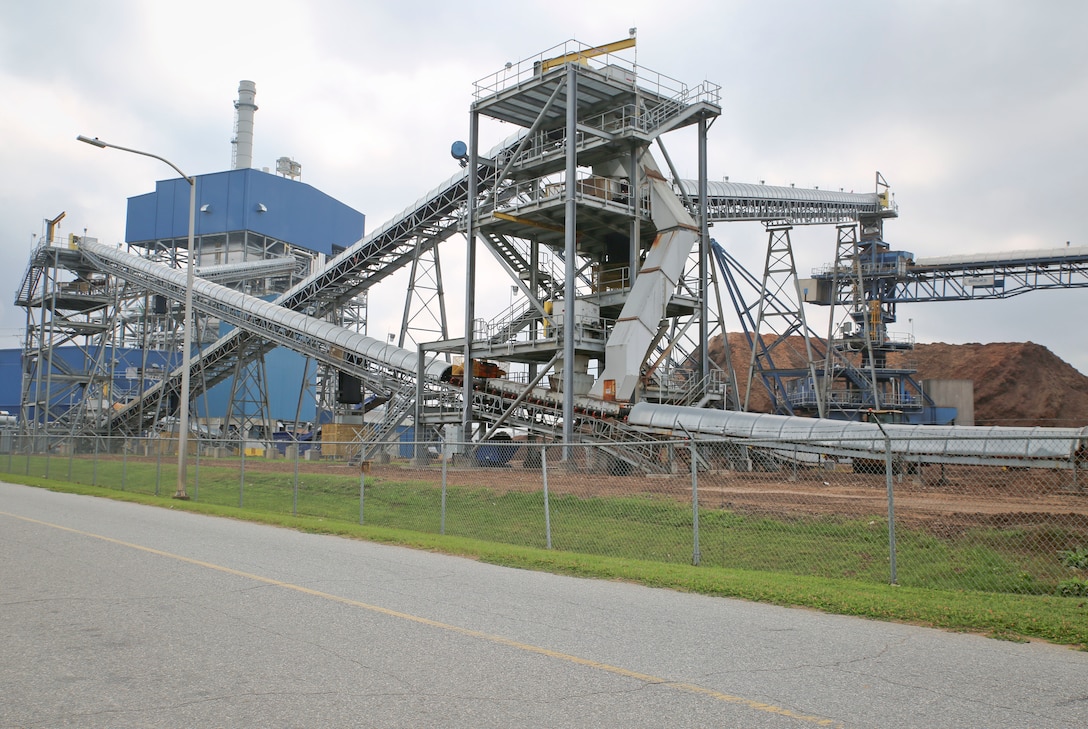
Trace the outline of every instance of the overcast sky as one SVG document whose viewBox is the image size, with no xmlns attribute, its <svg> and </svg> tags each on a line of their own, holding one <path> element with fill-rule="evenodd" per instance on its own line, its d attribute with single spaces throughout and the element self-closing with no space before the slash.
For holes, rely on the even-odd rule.
<svg viewBox="0 0 1088 729">
<path fill-rule="evenodd" d="M 452 141 L 466 138 L 474 81 L 571 39 L 594 45 L 624 38 L 637 26 L 637 63 L 692 86 L 706 79 L 722 86 L 722 115 L 709 130 L 710 179 L 870 191 L 878 169 L 892 186 L 901 214 L 884 228 L 887 242 L 920 257 L 1088 244 L 1084 212 L 1088 204 L 1088 4 L 1078 0 L 821 2 L 795 0 L 467 2 L 332 0 L 284 1 L 0 0 L 0 137 L 3 141 L 0 205 L 0 347 L 19 346 L 26 314 L 11 303 L 44 220 L 66 210 L 60 233 L 86 234 L 107 243 L 124 241 L 126 198 L 152 191 L 156 181 L 173 175 L 155 160 L 78 144 L 77 133 L 160 154 L 193 176 L 230 169 L 237 82 L 245 78 L 257 84 L 253 166 L 274 168 L 277 157 L 288 156 L 302 164 L 302 180 L 366 214 L 368 230 L 376 228 L 457 171 L 448 151 Z M 1088 341 L 1079 325 L 1088 291 L 1030 292 L 1005 301 L 900 305 L 898 331 L 913 329 L 919 342 L 1035 341 L 1088 373 Z M 718 224 L 712 235 L 760 273 L 767 236 L 758 224 Z M 834 258 L 835 228 L 794 231 L 795 250 L 802 275 Z M 379 338 L 396 327 L 403 305 L 403 286 L 371 295 L 371 334 Z M 459 264 L 464 248 L 458 237 L 443 255 L 455 336 L 461 334 Z M 697 177 L 692 145 L 668 144 L 683 177 Z M 488 149 L 515 130 L 485 127 L 480 147 Z"/>
</svg>

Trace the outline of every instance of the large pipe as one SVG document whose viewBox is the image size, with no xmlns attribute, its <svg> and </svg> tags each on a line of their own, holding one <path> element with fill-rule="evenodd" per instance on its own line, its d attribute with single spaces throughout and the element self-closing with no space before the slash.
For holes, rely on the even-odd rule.
<svg viewBox="0 0 1088 729">
<path fill-rule="evenodd" d="M 243 79 L 238 86 L 238 99 L 235 103 L 236 115 L 236 131 L 235 138 L 232 142 L 234 149 L 233 169 L 247 169 L 252 167 L 254 113 L 258 108 L 255 102 L 255 82 Z"/>
<path fill-rule="evenodd" d="M 643 402 L 633 406 L 628 416 L 628 424 L 643 431 L 680 438 L 730 438 L 754 446 L 770 448 L 781 453 L 822 453 L 847 457 L 875 457 L 884 453 L 886 440 L 878 425 L 871 423 L 694 408 Z M 889 424 L 884 426 L 894 458 L 916 463 L 955 463 L 1062 468 L 1075 467 L 1085 456 L 1088 428 L 1001 427 Z"/>
</svg>

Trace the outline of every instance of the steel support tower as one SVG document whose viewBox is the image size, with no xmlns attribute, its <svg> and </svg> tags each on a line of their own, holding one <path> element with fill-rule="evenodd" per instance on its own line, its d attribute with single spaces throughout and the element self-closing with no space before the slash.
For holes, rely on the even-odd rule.
<svg viewBox="0 0 1088 729">
<path fill-rule="evenodd" d="M 459 354 L 463 363 L 494 361 L 505 371 L 518 368 L 537 383 L 546 375 L 551 389 L 562 394 L 562 435 L 565 443 L 575 438 L 575 397 L 587 396 L 630 403 L 639 399 L 698 400 L 704 396 L 711 370 L 704 346 L 690 346 L 708 331 L 705 141 L 709 124 L 720 114 L 718 86 L 706 83 L 693 88 L 633 64 L 621 53 L 635 44 L 633 39 L 594 48 L 573 42 L 522 61 L 477 82 L 466 155 L 469 170 L 483 165 L 497 171 L 489 194 L 480 196 L 470 188 L 463 227 L 467 240 L 465 338 L 435 344 L 433 349 Z M 664 155 L 663 134 L 692 125 L 698 127 L 699 195 L 686 210 L 650 154 L 656 142 Z M 476 317 L 477 241 L 502 264 L 519 296 L 517 304 L 494 320 L 480 323 Z M 482 116 L 523 128 L 517 145 L 493 159 L 480 154 L 478 135 Z M 465 366 L 462 427 L 469 441 L 479 415 L 473 411 L 473 368 Z M 695 256 L 694 277 L 688 261 Z"/>
</svg>

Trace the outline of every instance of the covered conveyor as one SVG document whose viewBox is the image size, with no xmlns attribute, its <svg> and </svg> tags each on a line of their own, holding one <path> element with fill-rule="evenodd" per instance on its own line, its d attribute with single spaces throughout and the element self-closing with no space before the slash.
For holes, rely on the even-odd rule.
<svg viewBox="0 0 1088 729">
<path fill-rule="evenodd" d="M 415 378 L 418 367 L 418 356 L 416 352 L 400 348 L 357 332 L 283 307 L 200 278 L 193 282 L 193 303 L 195 308 L 274 344 L 290 348 L 365 381 L 374 390 L 388 389 L 388 384 L 382 378 L 391 373 L 401 377 Z M 101 270 L 124 280 L 138 283 L 149 291 L 176 299 L 184 296 L 187 273 L 96 242 L 83 241 L 79 249 Z M 433 358 L 425 363 L 423 370 L 426 376 L 437 381 L 447 366 L 445 362 Z M 381 378 L 374 368 L 380 368 Z"/>
<path fill-rule="evenodd" d="M 673 438 L 732 439 L 755 446 L 775 448 L 781 454 L 802 453 L 848 457 L 883 458 L 887 445 L 896 459 L 910 463 L 954 463 L 1056 468 L 1076 468 L 1088 457 L 1088 428 L 1038 428 L 886 424 L 691 408 L 645 403 L 633 406 L 628 417 L 629 424 L 637 429 Z"/>
</svg>

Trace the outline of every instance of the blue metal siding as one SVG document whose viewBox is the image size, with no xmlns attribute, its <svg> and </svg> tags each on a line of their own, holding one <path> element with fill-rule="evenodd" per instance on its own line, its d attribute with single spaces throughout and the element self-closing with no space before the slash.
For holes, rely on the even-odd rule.
<svg viewBox="0 0 1088 729">
<path fill-rule="evenodd" d="M 283 348 L 277 348 L 267 353 L 265 372 L 269 398 L 270 416 L 273 420 L 280 420 L 293 423 L 298 406 L 299 393 L 307 360 L 302 355 Z M 194 402 L 200 417 L 225 417 L 233 380 L 232 376 L 206 392 L 196 397 Z M 313 422 L 316 410 L 312 390 L 303 399 L 299 417 L 302 422 Z M 312 381 L 315 369 L 311 366 L 309 373 Z"/>
<path fill-rule="evenodd" d="M 21 406 L 22 371 L 22 349 L 5 349 L 0 351 L 0 409 L 5 410 L 12 414 L 18 414 Z"/>
<path fill-rule="evenodd" d="M 126 241 L 150 241 L 155 239 L 155 216 L 154 207 L 156 203 L 156 193 L 147 193 L 128 199 L 126 219 Z"/>
<path fill-rule="evenodd" d="M 309 250 L 331 254 L 335 248 L 347 247 L 363 237 L 365 229 L 365 215 L 306 184 L 253 169 L 220 172 L 197 177 L 197 196 L 196 235 L 203 235 L 247 230 L 278 239 Z M 189 186 L 182 178 L 157 181 L 156 192 L 129 198 L 125 241 L 133 244 L 186 237 L 188 232 Z M 258 205 L 264 205 L 266 212 L 259 212 Z M 199 208 L 206 205 L 207 212 L 199 212 Z"/>
<path fill-rule="evenodd" d="M 23 362 L 21 349 L 0 349 L 0 409 L 8 410 L 12 414 L 17 414 L 21 411 Z M 120 402 L 139 393 L 140 386 L 138 379 L 128 379 L 129 368 L 140 368 L 144 359 L 140 350 L 125 348 L 107 349 L 104 361 L 108 362 L 110 356 L 115 359 L 113 380 L 110 394 Z M 72 346 L 61 346 L 54 350 L 53 373 L 58 375 L 88 371 L 97 357 L 98 348 L 93 346 L 85 350 Z M 66 382 L 62 377 L 52 383 L 49 399 L 53 405 L 68 407 L 77 404 L 83 396 L 83 387 Z M 174 355 L 173 360 L 164 352 L 150 351 L 147 357 L 147 368 L 163 370 L 180 358 L 180 354 Z M 40 387 L 44 389 L 48 374 L 42 371 Z M 46 359 L 39 360 L 39 366 L 44 367 Z M 145 378 L 145 387 L 150 384 L 149 378 Z"/>
</svg>

